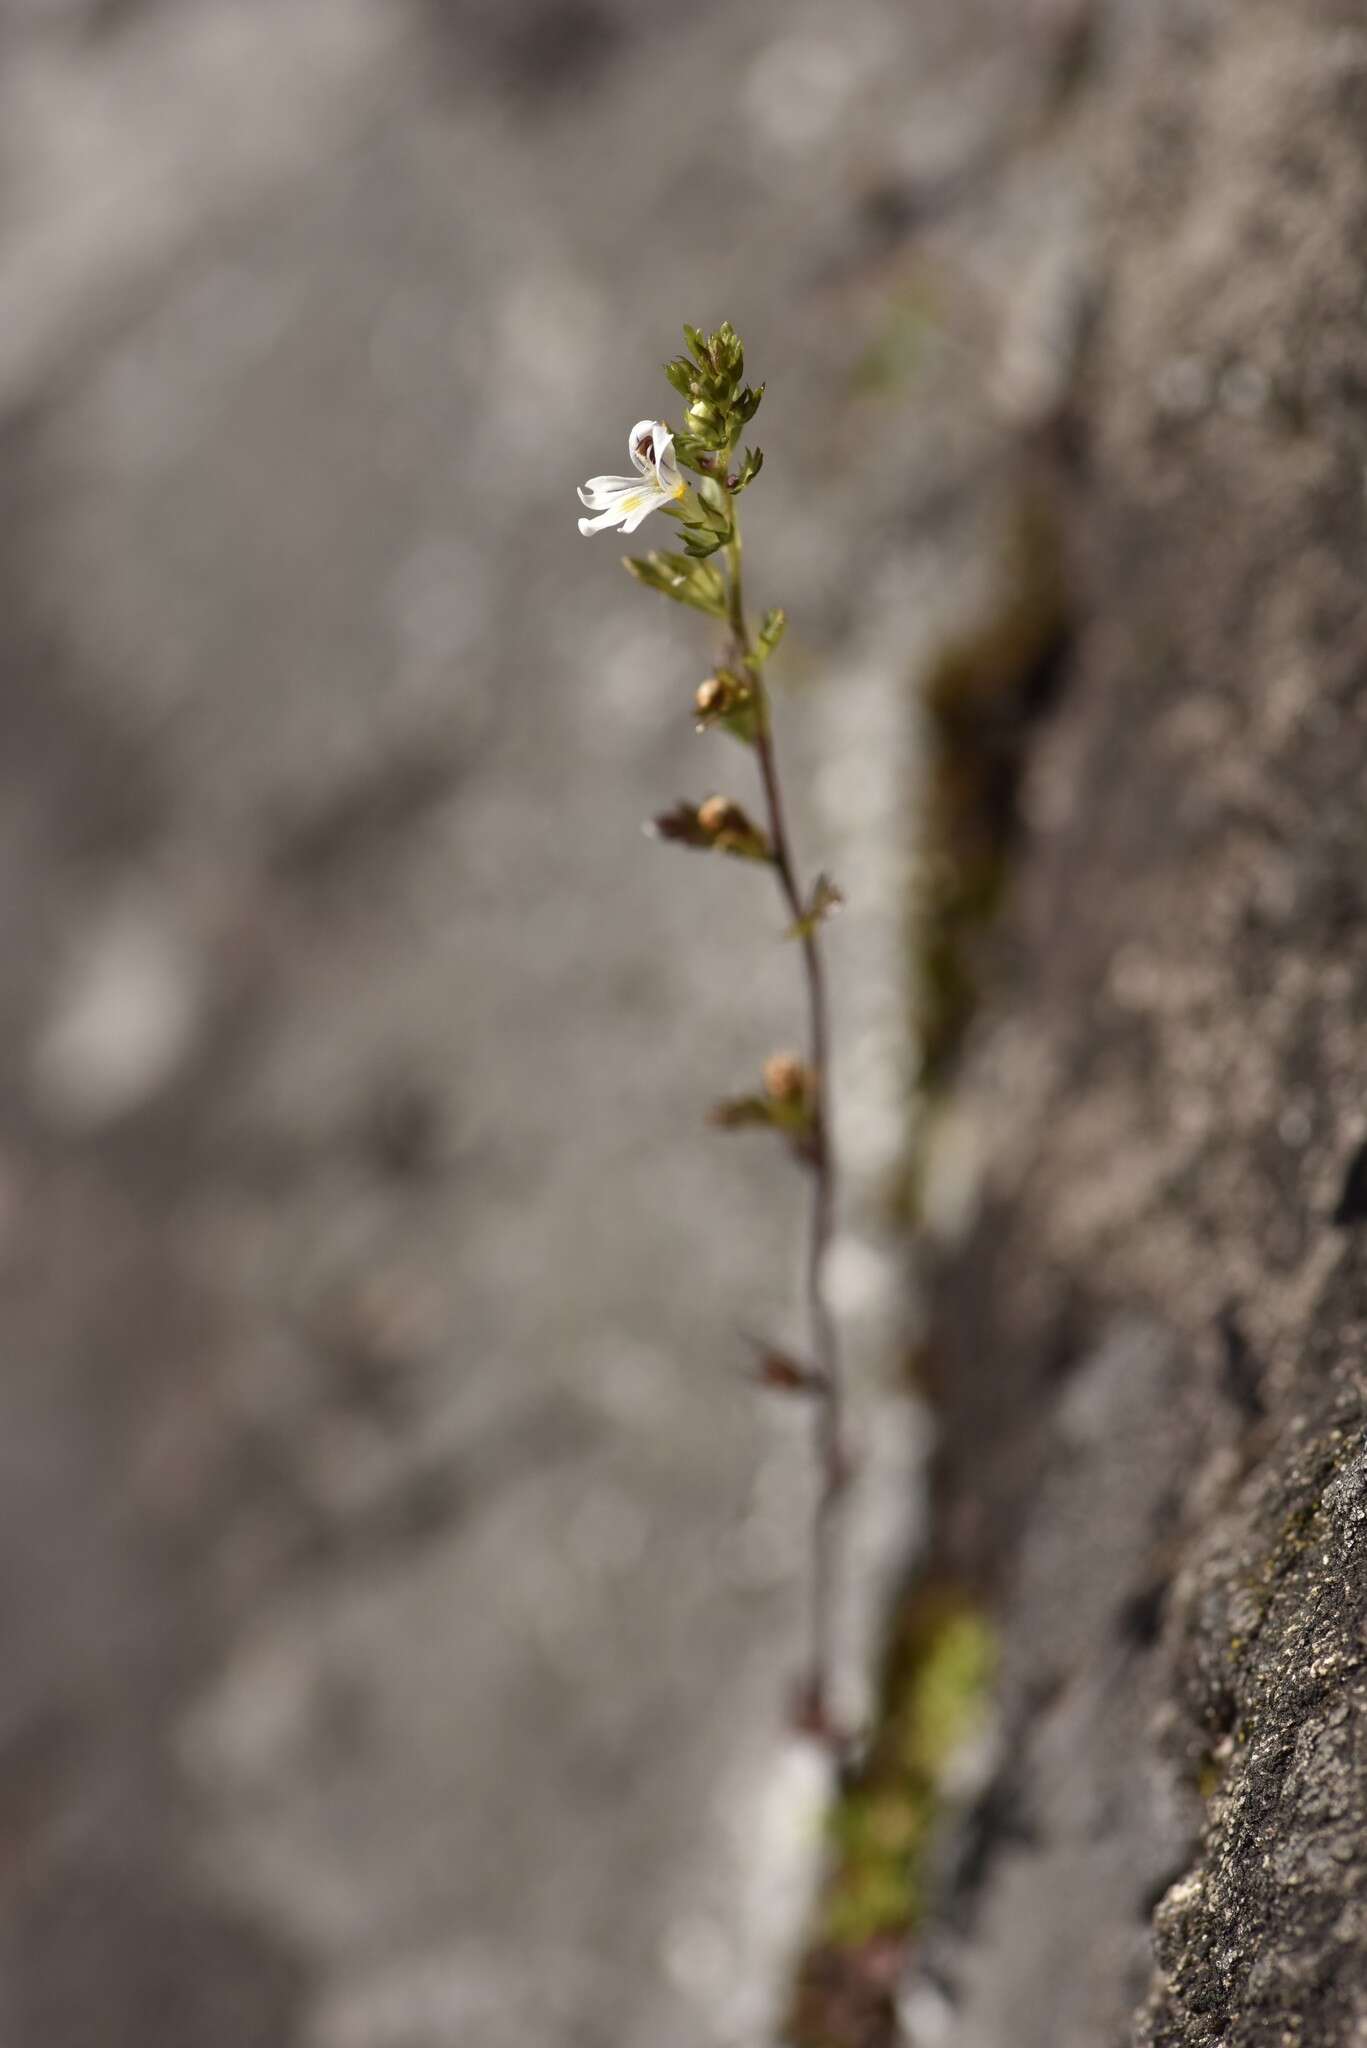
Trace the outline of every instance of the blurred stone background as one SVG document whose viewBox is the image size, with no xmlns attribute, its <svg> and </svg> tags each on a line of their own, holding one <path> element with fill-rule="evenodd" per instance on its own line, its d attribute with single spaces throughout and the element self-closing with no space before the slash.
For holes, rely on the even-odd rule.
<svg viewBox="0 0 1367 2048">
<path fill-rule="evenodd" d="M 769 466 L 747 509 L 755 597 L 791 607 L 783 718 L 806 862 L 835 869 L 851 906 L 832 931 L 849 1188 L 832 1282 L 851 1335 L 869 1446 L 855 1635 L 916 1530 L 917 1425 L 893 1393 L 904 1307 L 884 1197 L 897 1178 L 911 1065 L 906 910 L 917 758 L 913 679 L 935 637 L 990 599 L 1021 433 L 1056 404 L 1086 264 L 1083 192 L 1046 143 L 1076 9 L 1037 0 L 822 0 L 4 0 L 0 8 L 0 1206 L 0 2039 L 7 2048 L 690 2048 L 762 2040 L 810 1879 L 821 1771 L 782 1728 L 801 1633 L 807 1476 L 800 1434 L 748 1393 L 740 1329 L 790 1335 L 798 1189 L 762 1145 L 709 1138 L 700 1114 L 798 1026 L 798 979 L 761 880 L 645 845 L 640 820 L 745 768 L 687 716 L 710 649 L 702 623 L 629 587 L 612 542 L 579 539 L 575 481 L 620 464 L 628 425 L 670 399 L 658 369 L 684 321 L 734 320 L 771 392 L 760 423 Z"/>
</svg>

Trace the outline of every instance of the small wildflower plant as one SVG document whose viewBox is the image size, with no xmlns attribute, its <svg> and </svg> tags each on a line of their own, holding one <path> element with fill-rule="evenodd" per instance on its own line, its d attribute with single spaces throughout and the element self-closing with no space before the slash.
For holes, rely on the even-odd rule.
<svg viewBox="0 0 1367 2048">
<path fill-rule="evenodd" d="M 787 824 L 766 670 L 784 635 L 785 614 L 774 607 L 752 625 L 744 597 L 739 499 L 762 471 L 763 451 L 742 444 L 765 390 L 746 384 L 743 345 L 730 323 L 710 334 L 685 326 L 686 351 L 665 365 L 665 375 L 684 406 L 677 433 L 663 420 L 639 420 L 630 432 L 628 451 L 634 474 L 591 477 L 578 494 L 591 515 L 578 521 L 582 535 L 617 529 L 630 535 L 655 511 L 676 521 L 680 546 L 625 559 L 625 567 L 640 584 L 703 614 L 718 630 L 720 660 L 695 693 L 698 729 L 721 728 L 754 760 L 762 808 L 758 820 L 729 794 L 676 804 L 649 827 L 659 839 L 771 868 L 786 909 L 787 935 L 800 952 L 806 996 L 808 1041 L 804 1053 L 776 1052 L 765 1061 L 754 1088 L 715 1103 L 710 1120 L 721 1129 L 763 1127 L 774 1133 L 809 1175 L 812 1192 L 805 1267 L 809 1353 L 799 1358 L 768 1344 L 758 1344 L 755 1376 L 765 1387 L 810 1403 L 818 1480 L 812 1535 L 810 1651 L 796 1706 L 800 1726 L 834 1746 L 838 1740 L 830 1705 L 839 1506 L 851 1471 L 845 1445 L 844 1392 L 836 1329 L 822 1275 L 834 1223 L 836 1177 L 829 1096 L 830 1033 L 821 940 L 821 925 L 843 899 L 827 875 L 802 884 Z"/>
</svg>

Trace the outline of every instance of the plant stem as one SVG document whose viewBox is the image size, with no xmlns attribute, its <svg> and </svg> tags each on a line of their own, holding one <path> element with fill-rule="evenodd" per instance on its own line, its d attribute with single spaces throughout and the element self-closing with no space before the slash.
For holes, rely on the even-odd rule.
<svg viewBox="0 0 1367 2048">
<path fill-rule="evenodd" d="M 830 1027 L 819 928 L 803 926 L 806 908 L 787 822 L 768 699 L 752 647 L 744 609 L 741 536 L 734 498 L 728 495 L 733 537 L 727 547 L 729 570 L 729 619 L 739 661 L 749 666 L 758 712 L 755 746 L 766 805 L 774 865 L 780 890 L 794 923 L 802 927 L 800 943 L 808 1001 L 811 1128 L 812 1199 L 806 1257 L 806 1292 L 814 1368 L 819 1381 L 814 1410 L 814 1451 L 819 1485 L 813 1514 L 810 1601 L 810 1666 L 804 1690 L 804 1717 L 813 1729 L 831 1735 L 830 1707 L 839 1540 L 839 1506 L 850 1472 L 845 1443 L 845 1389 L 836 1327 L 825 1293 L 824 1268 L 835 1222 L 836 1176 L 829 1089 Z"/>
</svg>

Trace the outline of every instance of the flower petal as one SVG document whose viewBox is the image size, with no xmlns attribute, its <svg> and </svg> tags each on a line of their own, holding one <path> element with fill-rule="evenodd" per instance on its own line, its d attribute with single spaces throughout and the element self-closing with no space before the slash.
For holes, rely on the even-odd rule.
<svg viewBox="0 0 1367 2048">
<path fill-rule="evenodd" d="M 577 523 L 581 535 L 587 536 L 618 524 L 621 519 L 620 509 L 615 506 L 610 506 L 592 519 L 581 518 Z"/>
<path fill-rule="evenodd" d="M 636 476 L 601 475 L 589 479 L 585 485 L 578 487 L 578 493 L 582 502 L 594 509 L 601 509 L 616 498 L 640 488 L 640 478 Z"/>
<path fill-rule="evenodd" d="M 630 435 L 628 445 L 630 458 L 640 475 L 650 474 L 653 468 L 653 452 L 655 445 L 655 436 L 659 423 L 649 418 L 637 422 Z M 645 443 L 644 452 L 638 444 Z"/>
<path fill-rule="evenodd" d="M 673 453 L 673 434 L 664 422 L 656 422 L 654 441 L 654 467 L 656 479 L 661 488 L 672 491 L 680 480 L 680 474 Z"/>
<path fill-rule="evenodd" d="M 649 515 L 667 501 L 670 494 L 663 494 L 654 490 L 646 490 L 641 493 L 639 504 L 632 509 L 622 521 L 621 529 L 624 535 L 632 534 Z"/>
</svg>

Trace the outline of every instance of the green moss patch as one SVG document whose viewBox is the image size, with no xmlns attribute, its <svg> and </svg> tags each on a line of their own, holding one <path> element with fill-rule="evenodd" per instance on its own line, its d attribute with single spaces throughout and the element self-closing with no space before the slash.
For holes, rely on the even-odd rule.
<svg viewBox="0 0 1367 2048">
<path fill-rule="evenodd" d="M 913 937 L 917 990 L 916 1036 L 921 1052 L 921 1087 L 927 1093 L 944 1086 L 977 999 L 976 942 L 1000 904 L 1017 823 L 1017 796 L 1029 725 L 1053 693 L 1069 635 L 1061 543 L 1055 520 L 1038 493 L 1024 493 L 1015 510 L 1006 545 L 998 601 L 982 618 L 944 646 L 923 681 L 928 757 L 919 883 L 913 908 Z"/>
<path fill-rule="evenodd" d="M 930 1852 L 941 1810 L 945 1769 L 984 1726 L 995 1667 L 993 1634 L 982 1610 L 961 1589 L 944 1583 L 921 1585 L 908 1598 L 885 1664 L 880 1725 L 866 1759 L 847 1784 L 831 1819 L 831 1860 L 813 1942 L 801 1969 L 788 2036 L 796 2048 L 872 2048 L 892 2038 L 893 1997 L 905 1947 L 922 1909 Z"/>
</svg>

